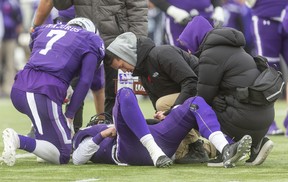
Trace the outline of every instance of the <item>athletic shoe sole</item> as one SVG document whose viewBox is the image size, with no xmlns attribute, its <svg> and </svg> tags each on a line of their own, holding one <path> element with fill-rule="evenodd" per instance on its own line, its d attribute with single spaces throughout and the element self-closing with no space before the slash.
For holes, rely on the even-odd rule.
<svg viewBox="0 0 288 182">
<path fill-rule="evenodd" d="M 248 156 L 249 157 L 251 147 L 252 143 L 252 139 L 251 136 L 247 135 L 245 135 L 239 142 L 238 147 L 237 145 L 237 150 L 235 155 L 229 159 L 227 161 L 223 162 L 223 164 L 225 168 L 229 168 L 234 167 L 236 162 L 237 162 L 241 159 L 242 160 Z"/>
<path fill-rule="evenodd" d="M 268 131 L 266 135 L 269 136 L 281 136 L 285 134 L 285 132 L 280 129 L 274 129 L 276 130 Z"/>
<path fill-rule="evenodd" d="M 209 162 L 208 160 L 207 166 L 210 167 L 223 167 L 223 162 L 222 161 L 216 162 Z"/>
<path fill-rule="evenodd" d="M 256 158 L 253 162 L 246 162 L 246 165 L 261 165 L 266 159 L 272 150 L 274 146 L 274 143 L 270 140 L 268 140 L 262 147 L 259 153 Z"/>
<path fill-rule="evenodd" d="M 15 137 L 15 131 L 9 128 L 8 128 L 3 131 L 2 136 L 4 145 L 4 149 L 2 154 L 2 158 L 4 162 L 5 163 L 9 166 L 13 166 L 15 164 L 16 160 L 16 148 L 14 143 L 13 142 L 13 137 Z"/>
<path fill-rule="evenodd" d="M 163 168 L 170 167 L 173 163 L 173 162 L 169 157 L 162 155 L 164 156 L 160 156 L 157 160 L 156 165 L 157 168 Z"/>
</svg>

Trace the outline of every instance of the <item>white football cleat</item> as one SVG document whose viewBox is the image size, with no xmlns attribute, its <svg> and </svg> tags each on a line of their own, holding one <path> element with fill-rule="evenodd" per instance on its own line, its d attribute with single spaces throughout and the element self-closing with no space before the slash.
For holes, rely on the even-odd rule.
<svg viewBox="0 0 288 182">
<path fill-rule="evenodd" d="M 14 130 L 10 128 L 6 128 L 3 132 L 2 134 L 4 146 L 4 149 L 2 154 L 2 158 L 5 163 L 9 166 L 13 166 L 15 164 L 16 160 L 16 149 L 19 148 L 20 144 L 20 141 L 18 135 Z"/>
</svg>

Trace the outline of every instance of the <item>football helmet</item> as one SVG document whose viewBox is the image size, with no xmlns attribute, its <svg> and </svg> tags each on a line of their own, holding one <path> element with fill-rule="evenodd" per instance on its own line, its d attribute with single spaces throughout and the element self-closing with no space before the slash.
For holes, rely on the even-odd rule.
<svg viewBox="0 0 288 182">
<path fill-rule="evenodd" d="M 90 19 L 83 17 L 79 17 L 75 18 L 71 20 L 66 24 L 69 25 L 77 25 L 90 32 L 96 33 L 94 32 L 96 32 L 96 28 L 94 24 Z"/>
<path fill-rule="evenodd" d="M 99 124 L 113 124 L 113 120 L 112 116 L 108 113 L 104 112 L 104 113 L 97 114 L 93 116 L 92 116 L 90 120 L 86 126 L 87 127 Z M 102 119 L 103 117 L 106 119 Z M 101 116 L 102 118 L 100 118 Z"/>
</svg>

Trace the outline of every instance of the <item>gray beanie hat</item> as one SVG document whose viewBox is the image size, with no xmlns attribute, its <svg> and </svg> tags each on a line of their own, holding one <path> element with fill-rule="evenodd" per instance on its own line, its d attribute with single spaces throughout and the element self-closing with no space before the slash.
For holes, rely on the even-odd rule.
<svg viewBox="0 0 288 182">
<path fill-rule="evenodd" d="M 137 48 L 137 39 L 135 34 L 131 32 L 126 32 L 116 37 L 116 39 L 107 47 L 107 51 L 108 50 L 131 65 L 136 66 L 137 60 L 137 52 L 136 54 Z"/>
</svg>

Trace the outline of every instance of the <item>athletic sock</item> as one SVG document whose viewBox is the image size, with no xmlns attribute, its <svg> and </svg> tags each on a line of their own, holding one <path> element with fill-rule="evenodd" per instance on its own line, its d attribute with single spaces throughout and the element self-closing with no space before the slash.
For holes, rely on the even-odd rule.
<svg viewBox="0 0 288 182">
<path fill-rule="evenodd" d="M 229 144 L 224 135 L 221 131 L 215 131 L 217 132 L 213 132 L 209 137 L 209 140 L 215 147 L 221 154 L 222 152 L 224 147 L 228 144 Z"/>
<path fill-rule="evenodd" d="M 143 136 L 140 140 L 141 143 L 145 146 L 149 153 L 152 159 L 154 165 L 156 165 L 156 162 L 159 157 L 165 155 L 165 154 L 162 150 L 156 143 L 152 135 L 150 134 L 146 134 L 148 135 Z"/>
</svg>

